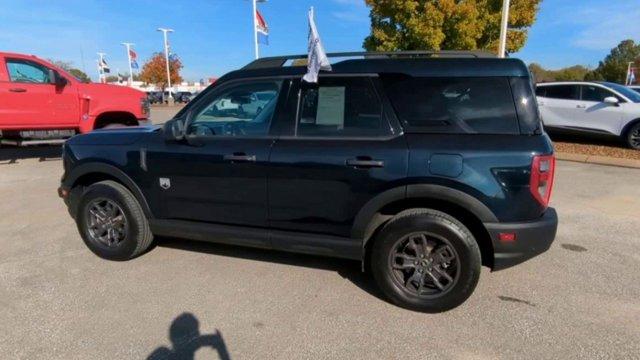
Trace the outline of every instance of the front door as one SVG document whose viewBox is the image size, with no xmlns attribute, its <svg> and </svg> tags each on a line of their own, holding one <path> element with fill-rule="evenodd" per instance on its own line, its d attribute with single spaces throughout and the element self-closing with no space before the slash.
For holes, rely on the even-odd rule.
<svg viewBox="0 0 640 360">
<path fill-rule="evenodd" d="M 615 97 L 621 102 L 625 101 L 621 97 L 617 96 L 611 91 L 596 85 L 590 84 L 588 85 L 582 85 L 580 110 L 582 110 L 581 118 L 583 127 L 594 130 L 617 135 L 623 119 L 623 103 L 616 105 L 605 103 L 604 99 L 608 97 Z"/>
<path fill-rule="evenodd" d="M 556 127 L 569 127 L 578 128 L 585 124 L 581 121 L 583 112 L 582 105 L 580 98 L 580 89 L 579 85 L 564 84 L 560 85 L 553 85 L 541 86 L 536 90 L 538 105 L 542 114 L 542 119 L 545 126 Z"/>
<path fill-rule="evenodd" d="M 278 105 L 279 94 L 283 85 L 281 80 L 256 80 L 223 85 L 191 106 L 189 118 L 193 120 L 187 130 L 188 142 L 162 141 L 147 150 L 147 170 L 154 174 L 150 188 L 151 198 L 158 200 L 152 205 L 159 218 L 189 220 L 214 223 L 255 226 L 267 226 L 267 173 L 269 156 L 274 139 L 270 134 L 271 119 Z"/>
<path fill-rule="evenodd" d="M 295 95 L 290 101 L 299 104 L 298 110 L 289 112 L 298 115 L 289 117 L 289 129 L 275 142 L 271 155 L 271 166 L 269 176 L 269 223 L 272 228 L 326 234 L 349 237 L 356 215 L 365 203 L 388 187 L 396 180 L 404 178 L 407 172 L 407 145 L 398 127 L 385 112 L 375 87 L 377 77 L 335 77 L 325 76 L 320 78 L 319 85 L 303 85 L 299 92 L 291 91 Z"/>
</svg>

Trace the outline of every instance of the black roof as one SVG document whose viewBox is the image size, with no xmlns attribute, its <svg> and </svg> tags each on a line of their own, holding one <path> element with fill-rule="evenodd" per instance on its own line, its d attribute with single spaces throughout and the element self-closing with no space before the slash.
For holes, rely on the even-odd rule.
<svg viewBox="0 0 640 360">
<path fill-rule="evenodd" d="M 340 53 L 326 54 L 331 58 L 341 58 L 341 61 L 332 64 L 332 71 L 326 73 L 341 74 L 378 74 L 382 73 L 399 74 L 404 74 L 412 76 L 437 77 L 456 77 L 495 76 L 528 77 L 529 72 L 526 66 L 521 60 L 512 58 L 498 58 L 491 54 L 482 52 L 442 51 L 444 52 L 407 52 L 373 53 Z M 307 55 L 293 55 L 258 59 L 243 68 L 229 73 L 223 76 L 220 81 L 251 77 L 297 75 L 302 76 L 306 71 L 306 66 L 287 66 L 286 64 L 295 59 L 306 59 Z"/>
</svg>

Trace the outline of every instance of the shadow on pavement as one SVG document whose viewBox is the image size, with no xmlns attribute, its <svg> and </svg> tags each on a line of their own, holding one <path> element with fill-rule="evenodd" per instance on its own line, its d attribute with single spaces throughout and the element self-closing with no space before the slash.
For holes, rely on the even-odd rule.
<svg viewBox="0 0 640 360">
<path fill-rule="evenodd" d="M 37 159 L 41 162 L 53 160 L 61 160 L 61 145 L 51 146 L 39 146 L 15 147 L 2 145 L 0 148 L 0 165 L 5 165 L 18 163 L 20 160 L 29 159 Z"/>
<path fill-rule="evenodd" d="M 218 329 L 214 334 L 201 334 L 200 332 L 198 319 L 191 313 L 183 313 L 174 319 L 169 328 L 169 338 L 171 342 L 171 348 L 163 346 L 156 348 L 147 358 L 148 360 L 181 359 L 194 359 L 195 353 L 202 348 L 211 348 L 217 352 L 219 359 L 224 360 L 229 360 L 230 358 L 227 348 L 221 333 Z"/>
<path fill-rule="evenodd" d="M 199 252 L 244 259 L 268 262 L 333 271 L 337 272 L 340 276 L 350 281 L 361 289 L 381 300 L 386 301 L 382 294 L 375 285 L 369 273 L 363 273 L 359 262 L 351 260 L 294 253 L 280 251 L 214 243 L 193 241 L 184 239 L 168 238 L 162 237 L 156 239 L 155 243 L 157 246 L 189 251 Z"/>
</svg>

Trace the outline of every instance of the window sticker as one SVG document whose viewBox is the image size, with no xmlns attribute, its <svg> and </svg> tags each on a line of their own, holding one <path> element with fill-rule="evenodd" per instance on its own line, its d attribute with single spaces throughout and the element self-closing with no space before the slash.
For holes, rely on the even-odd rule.
<svg viewBox="0 0 640 360">
<path fill-rule="evenodd" d="M 316 121 L 316 125 L 331 125 L 335 126 L 337 125 L 340 130 L 344 127 L 345 99 L 345 87 L 319 87 L 318 102 Z"/>
</svg>

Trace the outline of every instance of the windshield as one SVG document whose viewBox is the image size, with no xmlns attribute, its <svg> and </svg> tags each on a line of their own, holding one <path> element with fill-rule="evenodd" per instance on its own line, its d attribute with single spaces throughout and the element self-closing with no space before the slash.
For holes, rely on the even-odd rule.
<svg viewBox="0 0 640 360">
<path fill-rule="evenodd" d="M 603 82 L 602 85 L 606 86 L 618 92 L 630 100 L 635 103 L 640 103 L 640 93 L 638 93 L 630 89 L 625 86 L 614 83 L 607 82 Z"/>
</svg>

